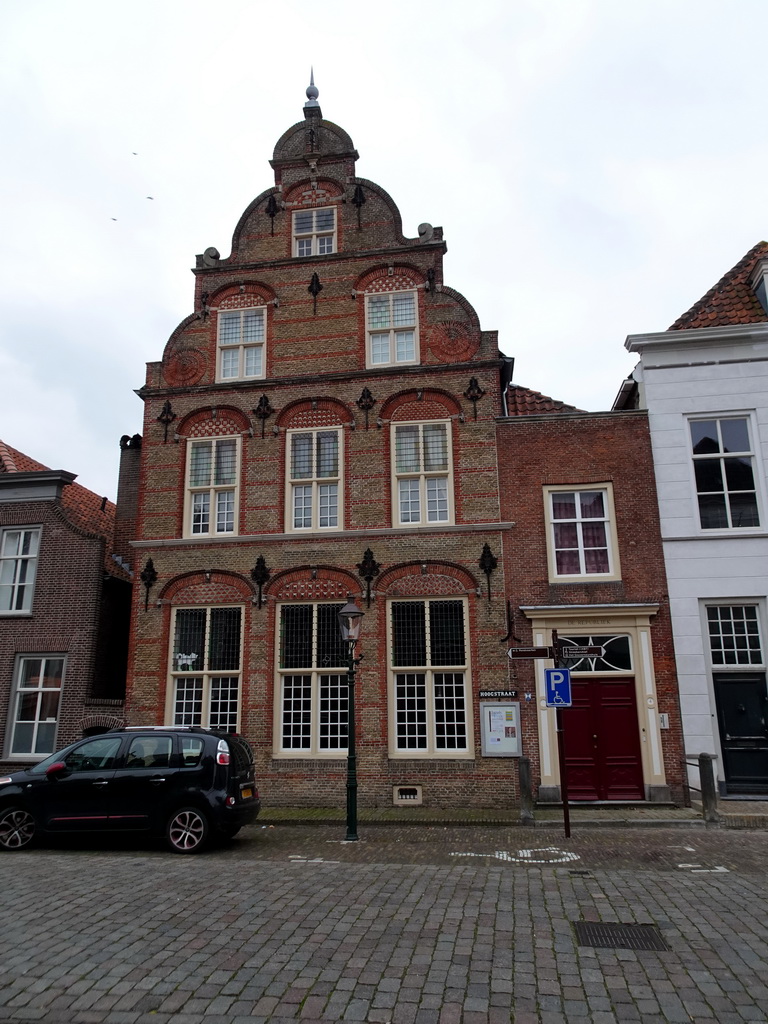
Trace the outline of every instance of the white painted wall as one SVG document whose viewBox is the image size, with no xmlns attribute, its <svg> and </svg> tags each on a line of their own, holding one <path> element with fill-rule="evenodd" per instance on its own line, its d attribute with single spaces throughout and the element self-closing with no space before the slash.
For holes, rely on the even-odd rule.
<svg viewBox="0 0 768 1024">
<path fill-rule="evenodd" d="M 768 323 L 629 336 L 626 347 L 642 357 L 634 376 L 641 385 L 642 404 L 648 409 L 677 663 L 686 751 L 690 756 L 705 752 L 721 756 L 703 604 L 732 599 L 732 603 L 759 603 L 764 650 L 768 644 L 765 614 L 768 587 Z M 699 522 L 688 422 L 690 416 L 710 413 L 714 415 L 740 413 L 749 417 L 755 464 L 761 527 L 726 530 L 701 530 Z M 718 775 L 722 779 L 722 766 L 718 759 Z"/>
</svg>

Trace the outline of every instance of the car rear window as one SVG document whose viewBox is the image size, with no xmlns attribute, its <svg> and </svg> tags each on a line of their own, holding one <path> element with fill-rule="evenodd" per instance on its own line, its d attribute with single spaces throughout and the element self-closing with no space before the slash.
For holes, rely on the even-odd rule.
<svg viewBox="0 0 768 1024">
<path fill-rule="evenodd" d="M 248 773 L 253 764 L 253 753 L 248 743 L 242 737 L 229 734 L 225 738 L 229 746 L 232 762 L 235 767 L 235 774 Z"/>
<path fill-rule="evenodd" d="M 201 759 L 204 747 L 204 741 L 198 737 L 182 736 L 180 740 L 181 747 L 182 767 L 194 767 L 198 765 Z"/>
</svg>

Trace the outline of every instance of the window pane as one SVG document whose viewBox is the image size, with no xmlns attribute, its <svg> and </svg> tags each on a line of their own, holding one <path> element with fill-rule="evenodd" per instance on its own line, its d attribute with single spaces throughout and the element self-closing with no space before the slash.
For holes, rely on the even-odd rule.
<svg viewBox="0 0 768 1024">
<path fill-rule="evenodd" d="M 575 523 L 555 523 L 553 527 L 555 543 L 555 547 L 558 549 L 578 548 L 578 525 Z"/>
<path fill-rule="evenodd" d="M 390 362 L 390 342 L 389 333 L 383 334 L 375 334 L 371 335 L 371 358 L 373 364 L 385 364 Z"/>
<path fill-rule="evenodd" d="M 466 709 L 463 673 L 435 673 L 434 679 L 435 747 L 439 750 L 464 750 L 467 746 Z"/>
<path fill-rule="evenodd" d="M 335 483 L 331 485 L 321 485 L 318 489 L 319 506 L 318 515 L 318 524 L 320 528 L 332 528 L 338 526 L 338 487 Z"/>
<path fill-rule="evenodd" d="M 426 471 L 447 470 L 447 430 L 444 424 L 438 425 L 425 425 L 423 429 L 424 451 L 424 467 Z"/>
<path fill-rule="evenodd" d="M 729 526 L 726 510 L 724 494 L 709 494 L 707 495 L 699 495 L 698 501 L 700 514 L 701 525 L 703 529 L 725 528 Z"/>
<path fill-rule="evenodd" d="M 552 515 L 553 519 L 576 519 L 576 494 L 573 492 L 555 492 L 551 494 L 552 504 Z"/>
<path fill-rule="evenodd" d="M 212 608 L 210 612 L 210 632 L 208 668 L 213 671 L 220 670 L 238 670 L 240 663 L 240 632 L 241 608 Z"/>
<path fill-rule="evenodd" d="M 313 228 L 313 211 L 302 211 L 294 213 L 294 232 L 297 234 L 311 233 Z"/>
<path fill-rule="evenodd" d="M 220 344 L 234 344 L 239 343 L 240 338 L 241 315 L 239 312 L 219 313 L 219 340 Z"/>
<path fill-rule="evenodd" d="M 343 604 L 318 604 L 317 609 L 317 655 L 316 666 L 323 668 L 333 668 L 342 667 L 347 664 L 347 654 L 345 644 L 341 637 L 338 619 L 338 614 Z"/>
<path fill-rule="evenodd" d="M 293 489 L 293 526 L 297 529 L 310 529 L 312 526 L 312 488 L 310 484 L 306 486 L 295 486 Z"/>
<path fill-rule="evenodd" d="M 236 481 L 237 446 L 236 440 L 223 440 L 216 443 L 216 452 L 215 485 L 233 485 Z"/>
<path fill-rule="evenodd" d="M 221 351 L 221 376 L 226 379 L 231 378 L 237 378 L 239 375 L 239 348 L 228 348 Z"/>
<path fill-rule="evenodd" d="M 198 534 L 208 533 L 209 528 L 210 493 L 194 493 L 192 500 L 192 534 Z"/>
<path fill-rule="evenodd" d="M 209 486 L 211 482 L 212 456 L 212 446 L 211 441 L 192 443 L 190 467 L 190 487 Z"/>
<path fill-rule="evenodd" d="M 426 485 L 427 489 L 427 522 L 448 522 L 448 498 L 447 477 L 432 477 L 427 479 Z"/>
<path fill-rule="evenodd" d="M 282 725 L 282 749 L 308 749 L 311 745 L 311 675 L 288 675 L 283 678 Z"/>
<path fill-rule="evenodd" d="M 317 435 L 317 477 L 333 477 L 338 476 L 338 432 L 322 432 Z"/>
<path fill-rule="evenodd" d="M 712 454 L 720 451 L 716 421 L 691 421 L 690 425 L 693 453 L 697 455 Z"/>
<path fill-rule="evenodd" d="M 44 673 L 41 681 L 43 686 L 47 688 L 60 688 L 62 679 L 64 662 L 63 659 L 49 659 L 45 659 L 45 664 Z"/>
<path fill-rule="evenodd" d="M 297 241 L 297 255 L 302 256 L 308 256 L 312 255 L 312 240 L 309 238 Z"/>
<path fill-rule="evenodd" d="M 294 434 L 291 438 L 291 479 L 303 479 L 312 477 L 312 454 L 313 438 L 312 434 Z"/>
<path fill-rule="evenodd" d="M 399 497 L 400 520 L 402 523 L 413 522 L 420 523 L 420 492 L 419 481 L 415 479 L 400 480 L 398 485 Z"/>
<path fill-rule="evenodd" d="M 390 300 L 388 295 L 382 295 L 380 296 L 370 296 L 368 300 L 368 323 L 369 329 L 384 328 L 390 328 Z"/>
<path fill-rule="evenodd" d="M 725 470 L 726 482 L 730 491 L 754 491 L 755 487 L 751 458 L 727 458 L 722 460 Z"/>
<path fill-rule="evenodd" d="M 754 494 L 744 493 L 746 494 L 730 494 L 729 501 L 731 516 L 731 522 L 733 527 L 754 527 L 760 525 L 756 500 Z"/>
<path fill-rule="evenodd" d="M 179 609 L 176 613 L 173 664 L 173 670 L 190 672 L 204 668 L 204 654 L 206 619 L 206 611 L 203 607 L 193 609 Z"/>
<path fill-rule="evenodd" d="M 334 219 L 335 210 L 331 208 L 315 210 L 315 230 L 318 232 L 333 231 L 334 227 Z"/>
<path fill-rule="evenodd" d="M 579 554 L 577 550 L 558 550 L 556 553 L 556 571 L 557 575 L 576 575 L 581 573 L 579 558 Z"/>
<path fill-rule="evenodd" d="M 429 603 L 430 618 L 431 664 L 437 666 L 453 665 L 457 666 L 465 664 L 464 625 L 464 607 L 462 601 L 433 601 Z"/>
<path fill-rule="evenodd" d="M 394 293 L 392 297 L 393 323 L 393 327 L 408 326 L 415 323 L 415 305 L 413 293 Z"/>
<path fill-rule="evenodd" d="M 609 563 L 607 550 L 598 548 L 589 548 L 584 552 L 585 568 L 585 572 L 591 574 L 609 573 Z"/>
<path fill-rule="evenodd" d="M 724 452 L 750 452 L 750 445 L 747 420 L 745 419 L 720 420 L 720 425 L 722 441 L 722 447 Z"/>
<path fill-rule="evenodd" d="M 311 605 L 300 605 L 284 605 L 281 609 L 280 668 L 313 668 L 312 655 L 313 645 L 312 640 L 313 610 Z"/>
<path fill-rule="evenodd" d="M 34 658 L 26 658 L 22 661 L 21 668 L 20 680 L 19 684 L 21 688 L 35 687 L 39 686 L 43 663 L 42 659 Z"/>
<path fill-rule="evenodd" d="M 395 437 L 396 461 L 396 472 L 401 473 L 416 472 L 420 471 L 419 440 L 419 426 L 403 426 L 396 428 Z"/>
<path fill-rule="evenodd" d="M 244 343 L 261 342 L 264 340 L 264 310 L 251 310 L 243 313 L 243 324 L 242 339 Z"/>
<path fill-rule="evenodd" d="M 582 518 L 605 518 L 604 495 L 602 491 L 589 491 L 579 493 L 581 513 Z"/>
<path fill-rule="evenodd" d="M 317 251 L 319 255 L 323 255 L 331 253 L 334 251 L 333 244 L 333 236 L 330 235 L 326 236 L 320 236 L 317 240 Z"/>
<path fill-rule="evenodd" d="M 348 697 L 348 690 L 346 676 L 338 674 L 319 676 L 319 709 L 319 746 L 321 750 L 347 749 Z"/>
<path fill-rule="evenodd" d="M 698 493 L 707 492 L 715 492 L 723 490 L 723 481 L 721 467 L 722 463 L 720 459 L 704 459 L 694 461 L 695 478 Z"/>
<path fill-rule="evenodd" d="M 176 689 L 174 705 L 174 725 L 200 725 L 202 721 L 202 707 L 203 681 L 201 677 L 176 678 Z"/>
<path fill-rule="evenodd" d="M 216 498 L 217 517 L 216 520 L 216 533 L 234 532 L 234 491 L 222 491 L 217 493 Z"/>
<path fill-rule="evenodd" d="M 391 605 L 393 666 L 427 666 L 426 642 L 425 607 L 424 602 L 395 602 Z"/>
<path fill-rule="evenodd" d="M 395 718 L 396 744 L 398 749 L 426 749 L 427 741 L 426 676 L 421 673 L 400 673 L 395 676 Z"/>
<path fill-rule="evenodd" d="M 597 523 L 585 523 L 581 525 L 584 548 L 602 548 L 607 547 L 606 525 L 602 522 Z"/>
<path fill-rule="evenodd" d="M 209 728 L 229 732 L 234 732 L 237 728 L 239 681 L 239 676 L 229 676 L 212 679 L 211 686 L 209 722 Z"/>
<path fill-rule="evenodd" d="M 244 349 L 245 364 L 244 373 L 247 376 L 262 376 L 262 348 L 255 346 Z"/>
<path fill-rule="evenodd" d="M 411 331 L 398 331 L 396 334 L 396 360 L 399 362 L 411 361 L 415 360 L 415 334 Z"/>
</svg>

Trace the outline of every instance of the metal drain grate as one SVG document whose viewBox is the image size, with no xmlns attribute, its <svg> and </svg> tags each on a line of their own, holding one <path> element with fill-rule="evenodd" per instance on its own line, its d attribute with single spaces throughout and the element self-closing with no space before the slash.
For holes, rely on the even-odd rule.
<svg viewBox="0 0 768 1024">
<path fill-rule="evenodd" d="M 573 923 L 579 945 L 597 948 L 621 948 L 641 950 L 657 950 L 664 951 L 669 949 L 655 925 L 606 923 L 578 921 Z"/>
</svg>

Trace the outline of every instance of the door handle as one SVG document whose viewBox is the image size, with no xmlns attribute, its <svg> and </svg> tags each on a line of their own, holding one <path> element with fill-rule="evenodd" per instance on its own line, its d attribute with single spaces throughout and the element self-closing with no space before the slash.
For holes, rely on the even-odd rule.
<svg viewBox="0 0 768 1024">
<path fill-rule="evenodd" d="M 95 786 L 104 786 L 108 785 L 108 780 L 97 780 L 93 782 L 94 787 Z"/>
<path fill-rule="evenodd" d="M 163 777 L 153 777 L 149 780 L 152 784 L 157 785 L 166 781 L 167 780 Z"/>
</svg>

